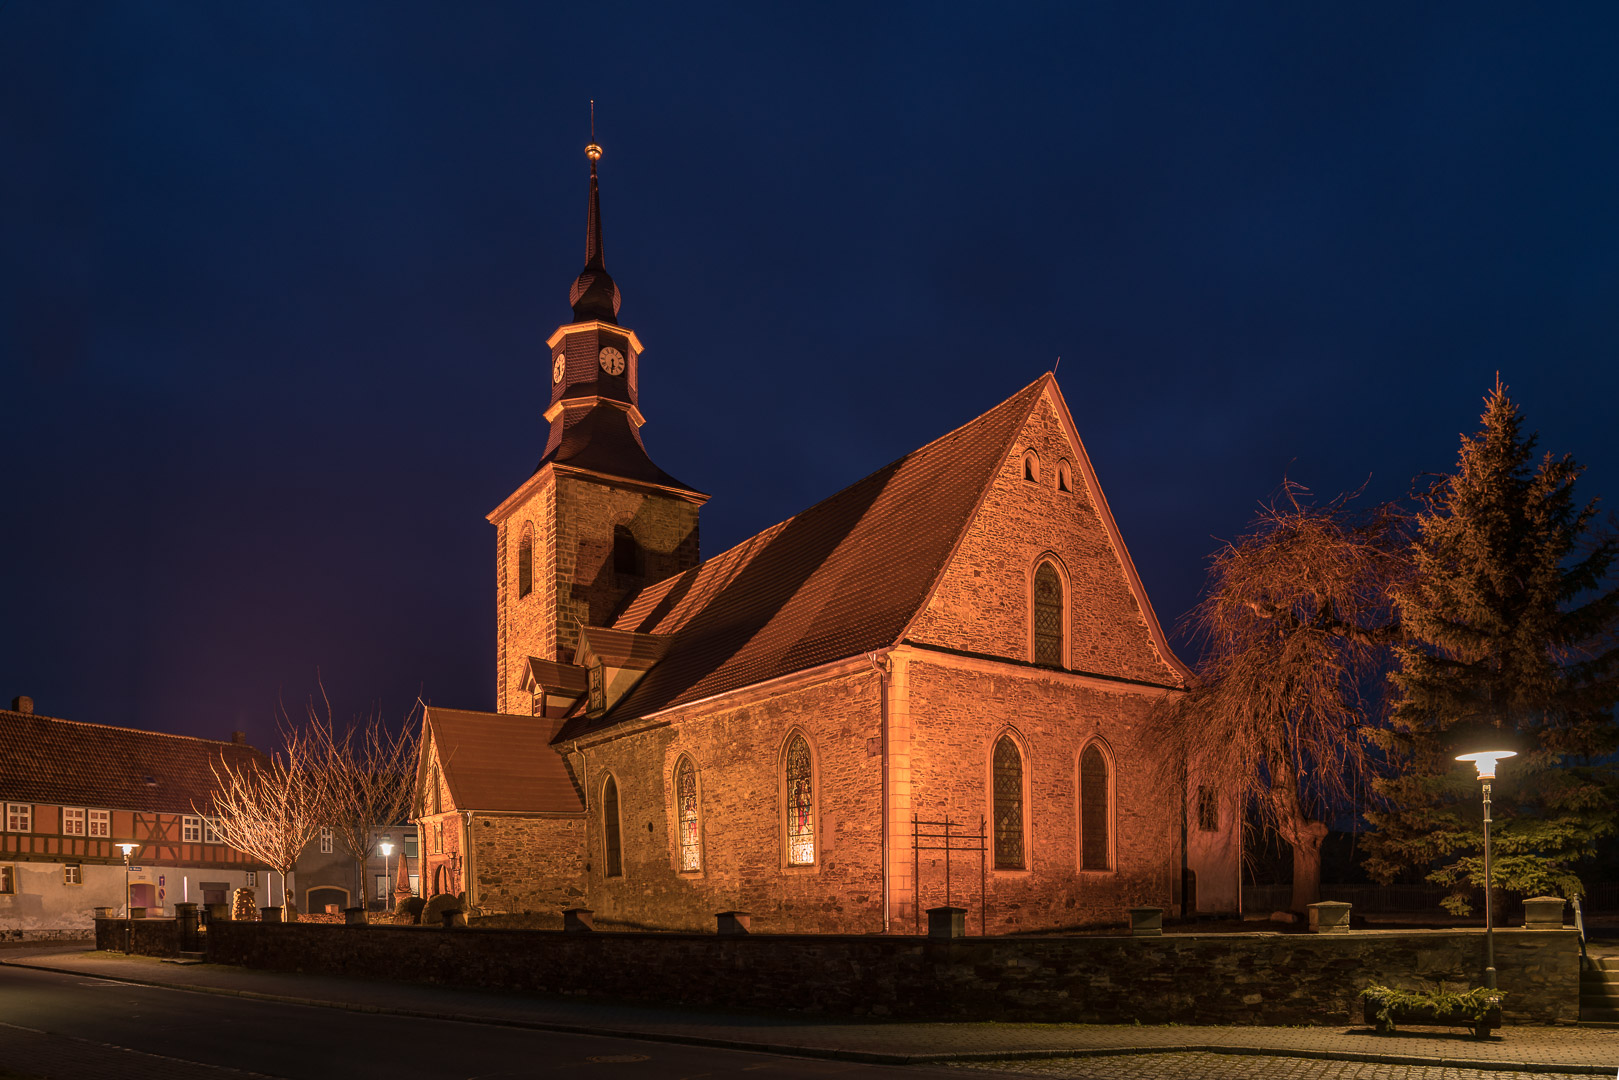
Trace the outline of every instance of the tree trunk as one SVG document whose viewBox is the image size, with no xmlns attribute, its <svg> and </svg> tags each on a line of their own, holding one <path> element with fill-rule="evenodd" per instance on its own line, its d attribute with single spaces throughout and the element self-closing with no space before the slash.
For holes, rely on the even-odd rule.
<svg viewBox="0 0 1619 1080">
<path fill-rule="evenodd" d="M 1323 822 L 1301 821 L 1295 825 L 1291 842 L 1293 863 L 1293 877 L 1290 910 L 1303 913 L 1308 905 L 1320 902 L 1321 867 L 1321 848 L 1329 830 Z"/>
<path fill-rule="evenodd" d="M 362 910 L 369 911 L 365 861 L 363 857 L 356 857 L 359 906 Z"/>
</svg>

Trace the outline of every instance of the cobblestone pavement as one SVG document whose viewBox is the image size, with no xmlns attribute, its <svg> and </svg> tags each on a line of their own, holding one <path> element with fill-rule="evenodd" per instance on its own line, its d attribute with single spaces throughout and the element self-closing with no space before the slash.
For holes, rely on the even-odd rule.
<svg viewBox="0 0 1619 1080">
<path fill-rule="evenodd" d="M 997 1063 L 964 1063 L 950 1067 L 1008 1075 L 1079 1080 L 1568 1080 L 1569 1074 L 1476 1069 L 1285 1057 L 1235 1055 L 1196 1052 L 1172 1054 L 1125 1055 L 1113 1057 L 1069 1058 Z"/>
</svg>

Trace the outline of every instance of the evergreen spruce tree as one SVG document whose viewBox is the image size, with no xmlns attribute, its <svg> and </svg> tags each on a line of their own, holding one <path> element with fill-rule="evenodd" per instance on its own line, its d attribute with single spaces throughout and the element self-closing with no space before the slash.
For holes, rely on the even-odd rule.
<svg viewBox="0 0 1619 1080">
<path fill-rule="evenodd" d="M 1437 483 L 1424 498 L 1413 548 L 1414 580 L 1398 599 L 1404 639 L 1397 647 L 1391 725 L 1375 735 L 1394 769 L 1376 785 L 1386 807 L 1367 815 L 1377 830 L 1367 838 L 1367 870 L 1382 881 L 1414 867 L 1450 890 L 1445 907 L 1458 914 L 1469 912 L 1474 889 L 1482 887 L 1482 807 L 1475 769 L 1454 759 L 1464 732 L 1490 731 L 1515 743 L 1520 755 L 1503 764 L 1494 787 L 1492 886 L 1523 894 L 1580 895 L 1577 862 L 1593 854 L 1598 839 L 1615 831 L 1615 705 L 1619 698 L 1619 590 L 1609 578 L 1619 547 L 1611 535 L 1594 536 L 1595 503 L 1576 504 L 1574 483 L 1583 470 L 1569 456 L 1534 458 L 1535 436 L 1522 433 L 1522 416 L 1497 380 L 1476 435 L 1463 438 L 1456 472 Z"/>
</svg>

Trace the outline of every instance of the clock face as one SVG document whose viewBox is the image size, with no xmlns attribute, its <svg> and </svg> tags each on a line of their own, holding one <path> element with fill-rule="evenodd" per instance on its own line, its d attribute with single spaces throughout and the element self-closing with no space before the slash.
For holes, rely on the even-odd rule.
<svg viewBox="0 0 1619 1080">
<path fill-rule="evenodd" d="M 560 383 L 563 377 L 565 368 L 565 356 L 560 355 L 555 358 L 553 366 L 553 383 Z"/>
<path fill-rule="evenodd" d="M 616 348 L 610 346 L 602 349 L 599 355 L 599 360 L 602 370 L 612 375 L 621 375 L 625 366 L 625 356 Z"/>
</svg>

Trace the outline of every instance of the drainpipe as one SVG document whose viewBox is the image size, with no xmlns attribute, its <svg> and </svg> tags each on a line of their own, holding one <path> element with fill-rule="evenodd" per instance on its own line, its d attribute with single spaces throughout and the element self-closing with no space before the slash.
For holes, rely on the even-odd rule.
<svg viewBox="0 0 1619 1080">
<path fill-rule="evenodd" d="M 465 907 L 469 912 L 475 905 L 475 881 L 473 861 L 471 820 L 473 816 L 473 811 L 463 811 L 464 827 L 462 846 L 463 850 L 462 858 L 465 889 L 466 893 Z"/>
<path fill-rule="evenodd" d="M 880 798 L 882 929 L 885 934 L 890 930 L 891 877 L 890 872 L 890 811 L 889 800 L 890 778 L 889 727 L 889 672 L 887 655 L 871 652 L 866 655 L 879 681 L 881 779 Z"/>
</svg>

